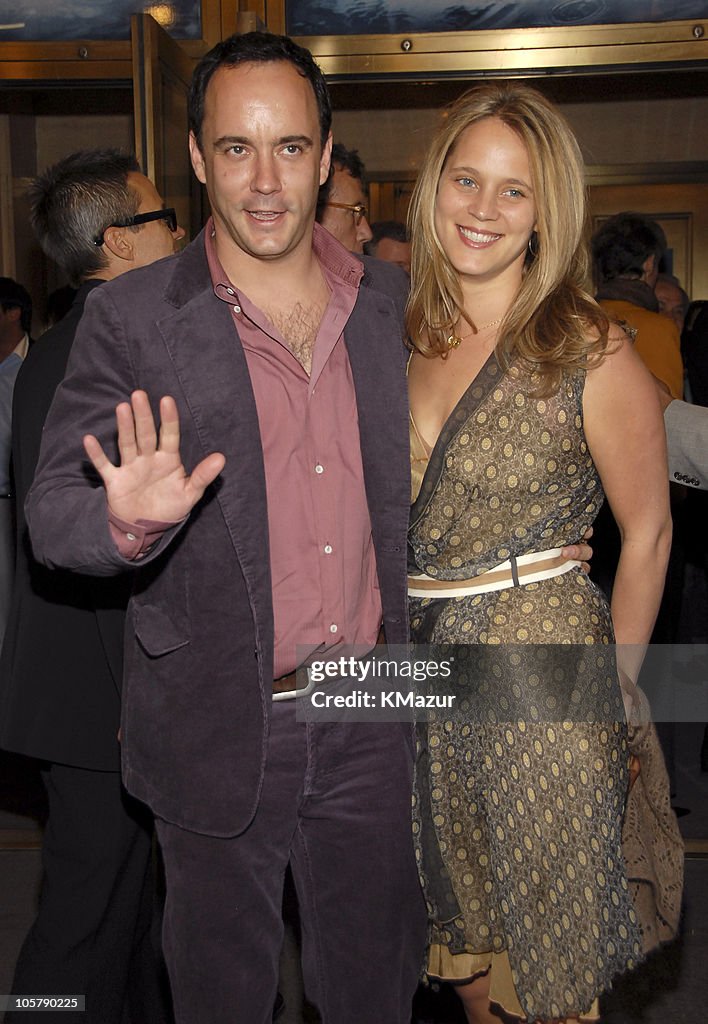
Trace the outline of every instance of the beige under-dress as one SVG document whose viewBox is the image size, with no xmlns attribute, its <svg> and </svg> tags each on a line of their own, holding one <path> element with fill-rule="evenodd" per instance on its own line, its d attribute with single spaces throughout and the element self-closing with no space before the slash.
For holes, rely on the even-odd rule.
<svg viewBox="0 0 708 1024">
<path fill-rule="evenodd" d="M 579 569 L 547 580 L 496 592 L 451 598 L 410 598 L 412 640 L 456 652 L 458 705 L 467 712 L 420 724 L 414 800 L 414 835 L 417 859 L 431 919 L 429 974 L 463 981 L 491 967 L 491 1000 L 527 1020 L 578 1017 L 597 1020 L 597 999 L 617 975 L 641 960 L 640 936 L 621 853 L 622 821 L 628 782 L 627 736 L 614 656 L 612 623 L 606 599 Z M 515 364 L 503 372 L 492 355 L 451 414 L 431 453 L 411 423 L 414 496 L 409 537 L 410 572 L 445 580 L 471 579 L 511 557 L 577 542 L 594 519 L 604 496 L 584 435 L 582 417 L 583 372 L 568 375 L 551 398 L 530 397 L 539 384 Z"/>
</svg>

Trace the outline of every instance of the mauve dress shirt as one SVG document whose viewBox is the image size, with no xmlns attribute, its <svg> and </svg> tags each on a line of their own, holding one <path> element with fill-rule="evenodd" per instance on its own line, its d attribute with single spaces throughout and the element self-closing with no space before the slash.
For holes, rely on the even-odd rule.
<svg viewBox="0 0 708 1024">
<path fill-rule="evenodd" d="M 262 312 L 229 280 L 218 259 L 211 221 L 206 228 L 206 253 L 216 298 L 231 305 L 235 345 L 241 338 L 256 402 L 265 470 L 275 635 L 274 652 L 274 678 L 289 674 L 313 651 L 331 658 L 369 651 L 377 641 L 382 615 L 370 518 L 365 493 L 354 384 L 343 335 L 355 304 L 364 266 L 317 224 L 314 229 L 313 247 L 331 294 L 316 337 L 310 376 L 292 353 L 283 337 Z M 137 558 L 169 524 L 146 523 L 129 524 L 111 515 L 112 533 L 123 556 Z"/>
</svg>

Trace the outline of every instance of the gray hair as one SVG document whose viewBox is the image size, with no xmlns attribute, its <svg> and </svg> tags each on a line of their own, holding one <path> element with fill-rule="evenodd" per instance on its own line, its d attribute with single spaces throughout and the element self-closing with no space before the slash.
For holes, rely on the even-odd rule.
<svg viewBox="0 0 708 1024">
<path fill-rule="evenodd" d="M 115 149 L 95 149 L 75 152 L 44 171 L 29 185 L 30 221 L 43 251 L 67 273 L 72 284 L 76 286 L 88 277 L 96 274 L 107 266 L 107 260 L 101 246 L 94 243 L 109 226 L 125 221 L 137 213 L 140 202 L 139 195 L 128 186 L 128 173 L 141 171 L 135 157 Z"/>
</svg>

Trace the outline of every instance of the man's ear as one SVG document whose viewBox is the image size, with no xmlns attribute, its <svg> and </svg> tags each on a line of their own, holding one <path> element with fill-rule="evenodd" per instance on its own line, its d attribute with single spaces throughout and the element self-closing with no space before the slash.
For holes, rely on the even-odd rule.
<svg viewBox="0 0 708 1024">
<path fill-rule="evenodd" d="M 656 268 L 657 259 L 656 255 L 652 253 L 645 260 L 642 265 L 643 274 L 642 279 L 650 282 L 653 274 L 657 273 Z"/>
<path fill-rule="evenodd" d="M 20 307 L 13 306 L 8 308 L 5 312 L 6 318 L 12 321 L 17 322 L 21 320 L 22 312 Z"/>
<path fill-rule="evenodd" d="M 331 130 L 323 147 L 320 164 L 320 185 L 324 184 L 327 180 L 329 175 L 331 159 L 331 154 L 333 142 Z"/>
<path fill-rule="evenodd" d="M 201 184 L 206 184 L 206 179 L 204 161 L 202 153 L 200 149 L 199 144 L 193 132 L 189 132 L 189 146 L 191 162 L 195 175 Z"/>
<path fill-rule="evenodd" d="M 135 258 L 135 253 L 133 239 L 133 233 L 126 228 L 111 226 L 104 233 L 104 244 L 111 256 L 124 261 L 132 262 Z"/>
</svg>

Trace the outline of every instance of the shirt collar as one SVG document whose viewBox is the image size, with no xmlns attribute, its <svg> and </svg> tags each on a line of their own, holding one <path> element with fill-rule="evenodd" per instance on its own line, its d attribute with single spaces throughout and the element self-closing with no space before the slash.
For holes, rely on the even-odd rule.
<svg viewBox="0 0 708 1024">
<path fill-rule="evenodd" d="M 13 354 L 17 354 L 20 358 L 24 360 L 27 354 L 29 346 L 29 338 L 26 331 L 23 337 L 13 351 Z"/>
<path fill-rule="evenodd" d="M 358 287 L 364 272 L 363 264 L 357 256 L 347 250 L 326 230 L 316 223 L 313 232 L 313 250 L 324 271 L 342 283 L 351 287 Z M 213 220 L 210 216 L 205 228 L 205 249 L 209 271 L 216 296 L 221 299 L 233 303 L 234 297 L 239 294 L 237 285 L 230 281 L 218 257 L 215 241 Z"/>
<path fill-rule="evenodd" d="M 315 222 L 313 236 L 313 250 L 323 267 L 349 286 L 358 287 L 364 272 L 363 262 L 354 254 L 349 251 L 325 229 L 319 224 Z"/>
</svg>

